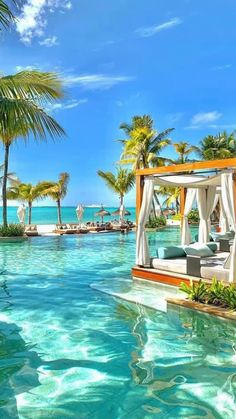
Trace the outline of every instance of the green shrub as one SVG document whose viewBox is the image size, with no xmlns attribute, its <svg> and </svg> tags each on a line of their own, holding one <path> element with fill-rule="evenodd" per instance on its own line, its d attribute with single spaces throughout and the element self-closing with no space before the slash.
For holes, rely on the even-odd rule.
<svg viewBox="0 0 236 419">
<path fill-rule="evenodd" d="M 215 278 L 213 278 L 212 283 L 209 287 L 208 290 L 207 302 L 210 304 L 213 304 L 218 305 L 222 304 L 222 297 L 224 292 L 225 286 L 223 283 L 224 282 L 219 281 Z"/>
<path fill-rule="evenodd" d="M 158 228 L 166 225 L 166 218 L 163 216 L 156 217 L 152 216 L 149 219 L 147 224 L 146 225 L 147 228 Z"/>
<path fill-rule="evenodd" d="M 10 224 L 6 227 L 5 227 L 2 225 L 0 225 L 0 237 L 8 237 L 23 236 L 24 234 L 24 227 L 20 224 Z"/>
<path fill-rule="evenodd" d="M 222 295 L 222 301 L 226 306 L 227 307 L 233 310 L 236 310 L 236 285 L 234 284 L 229 285 L 231 286 L 225 286 Z"/>
<path fill-rule="evenodd" d="M 217 279 L 213 278 L 211 285 L 208 285 L 200 279 L 198 283 L 194 283 L 194 282 L 189 285 L 185 284 L 186 283 L 181 283 L 180 290 L 184 292 L 188 295 L 189 299 L 193 301 L 197 301 L 203 303 L 211 304 L 231 309 L 236 311 L 236 284 L 225 285 L 223 282 L 217 280 Z"/>
<path fill-rule="evenodd" d="M 188 297 L 193 301 L 201 302 L 205 302 L 207 296 L 208 288 L 206 284 L 200 279 L 198 283 L 193 282 L 189 285 L 182 283 L 180 285 L 180 290 L 186 293 L 187 293 Z"/>
<path fill-rule="evenodd" d="M 199 211 L 196 209 L 192 209 L 194 210 L 191 210 L 188 216 L 188 219 L 189 223 L 198 223 L 199 221 Z"/>
<path fill-rule="evenodd" d="M 181 221 L 181 214 L 176 214 L 171 217 L 173 219 L 171 220 L 177 221 Z"/>
</svg>

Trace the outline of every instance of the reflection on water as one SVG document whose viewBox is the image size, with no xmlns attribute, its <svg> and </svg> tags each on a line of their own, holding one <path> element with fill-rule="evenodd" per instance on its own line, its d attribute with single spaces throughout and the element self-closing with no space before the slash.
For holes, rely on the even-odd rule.
<svg viewBox="0 0 236 419">
<path fill-rule="evenodd" d="M 234 323 L 184 309 L 172 309 L 166 314 L 108 296 L 90 287 L 90 283 L 109 283 L 114 290 L 121 279 L 128 284 L 130 280 L 130 271 L 134 258 L 134 234 L 123 236 L 115 234 L 110 236 L 94 235 L 86 237 L 36 238 L 20 245 L 5 245 L 0 248 L 1 271 L 0 306 L 0 418 L 51 418 L 55 419 L 74 418 L 168 418 L 234 418 L 236 387 L 236 327 Z M 169 230 L 150 235 L 153 253 L 158 243 L 169 242 Z M 176 228 L 176 243 L 179 234 Z"/>
</svg>

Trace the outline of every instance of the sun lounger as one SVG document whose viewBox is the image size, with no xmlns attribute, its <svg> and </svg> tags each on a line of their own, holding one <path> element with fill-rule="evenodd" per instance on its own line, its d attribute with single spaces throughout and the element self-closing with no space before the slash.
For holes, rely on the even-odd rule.
<svg viewBox="0 0 236 419">
<path fill-rule="evenodd" d="M 28 237 L 32 237 L 40 235 L 39 234 L 37 229 L 37 225 L 26 225 L 25 228 L 25 233 Z"/>
</svg>

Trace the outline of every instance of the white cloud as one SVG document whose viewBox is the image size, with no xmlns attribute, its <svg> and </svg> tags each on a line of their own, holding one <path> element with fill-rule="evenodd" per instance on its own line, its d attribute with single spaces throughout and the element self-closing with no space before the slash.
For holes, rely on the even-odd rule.
<svg viewBox="0 0 236 419">
<path fill-rule="evenodd" d="M 82 99 L 76 100 L 78 99 L 74 99 L 66 102 L 56 103 L 50 104 L 47 109 L 48 112 L 53 112 L 63 110 L 72 109 L 84 104 L 88 102 L 88 100 L 86 99 Z"/>
<path fill-rule="evenodd" d="M 127 82 L 134 79 L 132 77 L 116 75 L 94 74 L 89 74 L 85 75 L 69 75 L 64 77 L 64 81 L 67 86 L 80 86 L 90 90 L 104 89 L 108 89 L 118 84 L 123 82 Z"/>
<path fill-rule="evenodd" d="M 55 36 L 50 37 L 46 38 L 41 41 L 39 41 L 39 43 L 41 46 L 52 47 L 60 44 L 59 43 L 57 40 L 57 37 Z"/>
<path fill-rule="evenodd" d="M 136 30 L 136 33 L 141 37 L 149 37 L 153 36 L 158 33 L 164 30 L 170 29 L 178 25 L 182 24 L 182 20 L 180 18 L 176 17 L 171 19 L 170 20 L 158 25 L 156 25 L 145 27 L 140 28 Z"/>
<path fill-rule="evenodd" d="M 35 69 L 35 67 L 33 66 L 28 66 L 30 65 L 26 66 L 21 66 L 19 65 L 15 67 L 16 72 L 27 71 L 31 71 Z"/>
<path fill-rule="evenodd" d="M 209 112 L 201 112 L 194 115 L 191 120 L 191 124 L 194 126 L 202 125 L 212 123 L 220 118 L 221 118 L 222 114 L 217 111 L 213 111 Z"/>
<path fill-rule="evenodd" d="M 34 36 L 35 37 L 41 37 L 44 35 L 44 31 L 47 25 L 47 12 L 53 12 L 57 9 L 64 10 L 69 10 L 72 6 L 70 1 L 64 0 L 27 0 L 23 6 L 20 14 L 17 18 L 16 25 L 16 30 L 20 35 L 20 39 L 26 44 L 30 44 Z"/>
<path fill-rule="evenodd" d="M 232 64 L 225 64 L 223 65 L 219 65 L 211 68 L 211 70 L 216 71 L 220 71 L 228 69 L 232 67 Z"/>
</svg>

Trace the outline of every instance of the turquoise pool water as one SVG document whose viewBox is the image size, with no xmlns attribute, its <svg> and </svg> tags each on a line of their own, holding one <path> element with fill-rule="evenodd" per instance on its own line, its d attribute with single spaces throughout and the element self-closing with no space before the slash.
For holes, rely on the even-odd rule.
<svg viewBox="0 0 236 419">
<path fill-rule="evenodd" d="M 134 259 L 134 234 L 124 235 L 119 234 L 34 238 L 23 244 L 1 245 L 0 251 L 0 418 L 42 419 L 91 418 L 105 419 L 181 418 L 235 418 L 236 372 L 236 324 L 191 311 L 174 309 L 165 313 L 152 310 L 138 304 L 132 304 L 105 294 L 94 289 L 94 285 L 110 281 L 111 290 L 118 287 L 119 281 L 131 288 L 130 270 Z M 153 253 L 157 242 L 177 242 L 179 235 L 179 229 L 167 229 L 150 236 Z"/>
</svg>

